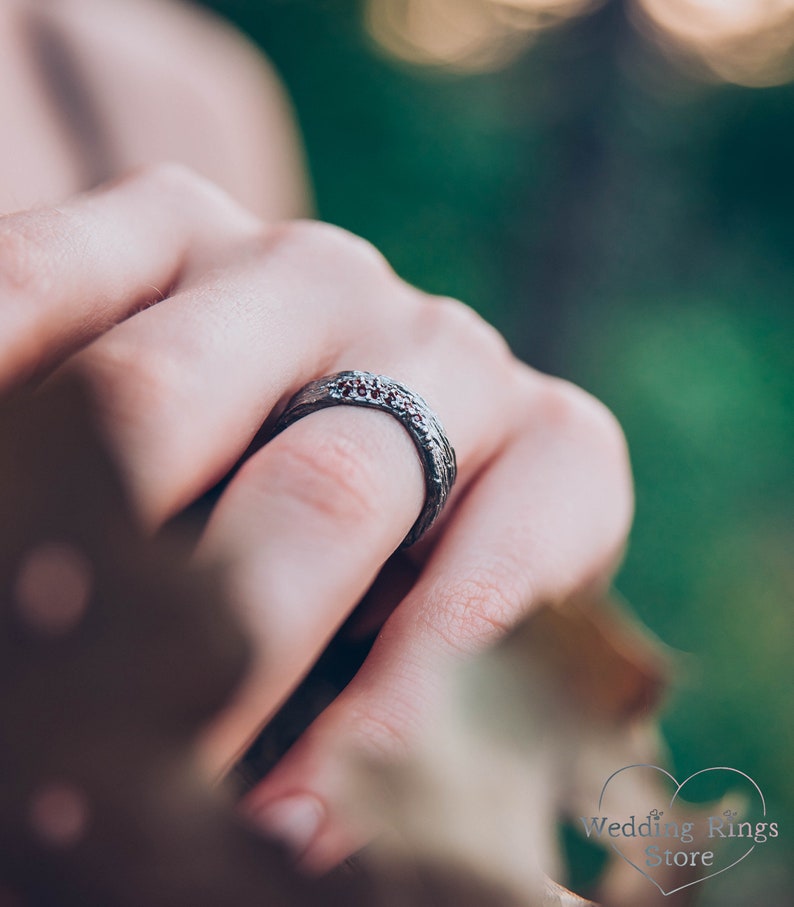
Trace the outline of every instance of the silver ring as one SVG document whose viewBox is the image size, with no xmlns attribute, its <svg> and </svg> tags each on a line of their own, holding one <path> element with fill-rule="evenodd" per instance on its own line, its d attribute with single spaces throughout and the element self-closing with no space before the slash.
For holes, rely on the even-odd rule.
<svg viewBox="0 0 794 907">
<path fill-rule="evenodd" d="M 300 419 L 318 410 L 337 405 L 363 406 L 383 410 L 395 417 L 407 430 L 418 452 L 423 467 L 426 493 L 423 509 L 400 547 L 412 546 L 428 531 L 441 513 L 456 478 L 457 470 L 455 453 L 437 416 L 422 397 L 389 377 L 360 371 L 343 371 L 308 383 L 293 396 L 277 421 L 271 435 L 271 439 Z"/>
</svg>

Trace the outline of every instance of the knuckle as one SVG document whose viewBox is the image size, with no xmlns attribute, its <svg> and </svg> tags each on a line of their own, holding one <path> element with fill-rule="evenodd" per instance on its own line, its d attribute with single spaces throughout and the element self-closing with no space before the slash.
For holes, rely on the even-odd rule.
<svg viewBox="0 0 794 907">
<path fill-rule="evenodd" d="M 358 439 L 341 431 L 308 439 L 288 429 L 272 442 L 278 444 L 279 466 L 270 479 L 276 492 L 288 495 L 331 526 L 353 527 L 371 523 L 377 517 L 380 486 L 375 461 Z"/>
<path fill-rule="evenodd" d="M 626 446 L 625 436 L 617 419 L 608 407 L 591 394 L 571 383 L 558 378 L 544 378 L 541 404 L 547 421 L 561 430 L 585 437 L 590 445 L 610 448 L 616 451 L 625 452 Z"/>
<path fill-rule="evenodd" d="M 327 260 L 350 267 L 356 267 L 384 274 L 393 273 L 384 256 L 368 241 L 340 227 L 318 221 L 306 220 L 296 220 L 283 223 L 278 228 L 280 240 L 287 244 L 296 244 L 305 253 L 316 259 Z"/>
<path fill-rule="evenodd" d="M 69 366 L 82 374 L 96 390 L 97 402 L 115 424 L 143 413 L 160 410 L 164 407 L 178 403 L 175 399 L 180 383 L 175 378 L 176 364 L 159 353 L 152 352 L 127 342 L 114 340 L 111 333 L 101 341 L 90 346 L 72 359 Z"/>
<path fill-rule="evenodd" d="M 37 235 L 34 224 L 29 219 L 11 216 L 0 222 L 0 284 L 4 292 L 17 297 L 38 298 L 47 293 L 50 288 L 51 276 L 51 267 L 43 248 L 42 238 Z"/>
<path fill-rule="evenodd" d="M 602 541 L 610 548 L 623 543 L 631 524 L 634 507 L 633 481 L 627 442 L 619 422 L 606 405 L 581 388 L 560 379 L 543 378 L 541 421 L 558 437 L 586 452 L 588 467 L 593 474 L 593 481 L 608 495 L 601 515 L 604 522 L 601 532 Z"/>
<path fill-rule="evenodd" d="M 456 299 L 448 297 L 429 297 L 425 305 L 420 309 L 421 333 L 431 342 L 442 340 L 446 343 L 451 344 L 464 355 L 469 353 L 477 357 L 480 362 L 487 362 L 490 367 L 495 367 L 501 370 L 514 363 L 514 358 L 507 342 L 501 333 L 470 306 Z"/>
<path fill-rule="evenodd" d="M 502 637 L 513 627 L 528 596 L 519 594 L 511 577 L 516 568 L 495 561 L 488 566 L 479 566 L 477 570 L 448 583 L 430 600 L 425 619 L 429 631 L 438 637 L 446 648 L 456 653 L 469 654 Z"/>
<path fill-rule="evenodd" d="M 127 174 L 120 182 L 120 186 L 154 197 L 161 203 L 163 199 L 168 199 L 175 208 L 184 212 L 196 223 L 210 223 L 222 230 L 240 232 L 243 236 L 262 227 L 260 220 L 242 207 L 236 200 L 217 184 L 182 163 L 165 161 L 145 164 Z"/>
<path fill-rule="evenodd" d="M 413 744 L 412 722 L 398 716 L 380 705 L 374 706 L 370 702 L 367 707 L 353 710 L 350 717 L 350 737 L 353 748 L 368 754 L 384 757 L 400 756 L 409 752 Z"/>
<path fill-rule="evenodd" d="M 152 186 L 156 189 L 170 193 L 174 191 L 189 192 L 201 192 L 211 183 L 187 165 L 173 161 L 158 161 L 151 163 L 146 163 L 134 169 L 121 179 L 121 183 L 136 183 Z"/>
</svg>

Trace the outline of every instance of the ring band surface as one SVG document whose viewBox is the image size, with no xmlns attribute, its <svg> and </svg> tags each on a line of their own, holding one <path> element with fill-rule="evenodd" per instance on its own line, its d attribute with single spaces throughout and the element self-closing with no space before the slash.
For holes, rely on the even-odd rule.
<svg viewBox="0 0 794 907">
<path fill-rule="evenodd" d="M 292 397 L 276 423 L 270 438 L 275 436 L 300 419 L 319 410 L 338 405 L 363 406 L 382 410 L 391 414 L 406 428 L 416 448 L 423 466 L 426 494 L 422 510 L 400 547 L 412 546 L 427 532 L 441 513 L 455 480 L 457 471 L 455 453 L 438 418 L 422 397 L 389 377 L 360 371 L 343 371 L 308 383 Z"/>
</svg>

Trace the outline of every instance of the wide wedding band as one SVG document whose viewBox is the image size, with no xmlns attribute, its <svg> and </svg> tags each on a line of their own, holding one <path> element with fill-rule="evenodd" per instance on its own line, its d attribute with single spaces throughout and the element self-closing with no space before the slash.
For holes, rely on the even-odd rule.
<svg viewBox="0 0 794 907">
<path fill-rule="evenodd" d="M 389 377 L 360 371 L 343 371 L 308 383 L 293 396 L 276 423 L 270 437 L 275 436 L 300 419 L 316 411 L 338 405 L 364 406 L 388 412 L 406 428 L 417 450 L 423 467 L 425 483 L 425 500 L 422 510 L 400 547 L 408 547 L 418 541 L 431 527 L 442 511 L 456 477 L 457 470 L 455 453 L 437 416 L 422 397 Z"/>
</svg>

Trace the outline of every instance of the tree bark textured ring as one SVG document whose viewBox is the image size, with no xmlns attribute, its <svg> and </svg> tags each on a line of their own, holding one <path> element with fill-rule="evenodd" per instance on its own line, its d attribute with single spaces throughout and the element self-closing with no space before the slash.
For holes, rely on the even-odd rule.
<svg viewBox="0 0 794 907">
<path fill-rule="evenodd" d="M 318 410 L 337 405 L 365 406 L 386 411 L 396 418 L 407 430 L 417 450 L 423 467 L 426 493 L 422 510 L 400 547 L 412 546 L 428 531 L 441 513 L 455 480 L 457 471 L 455 453 L 437 416 L 422 397 L 389 377 L 360 371 L 343 371 L 308 383 L 293 396 L 277 421 L 271 435 L 271 439 L 300 419 Z"/>
</svg>

